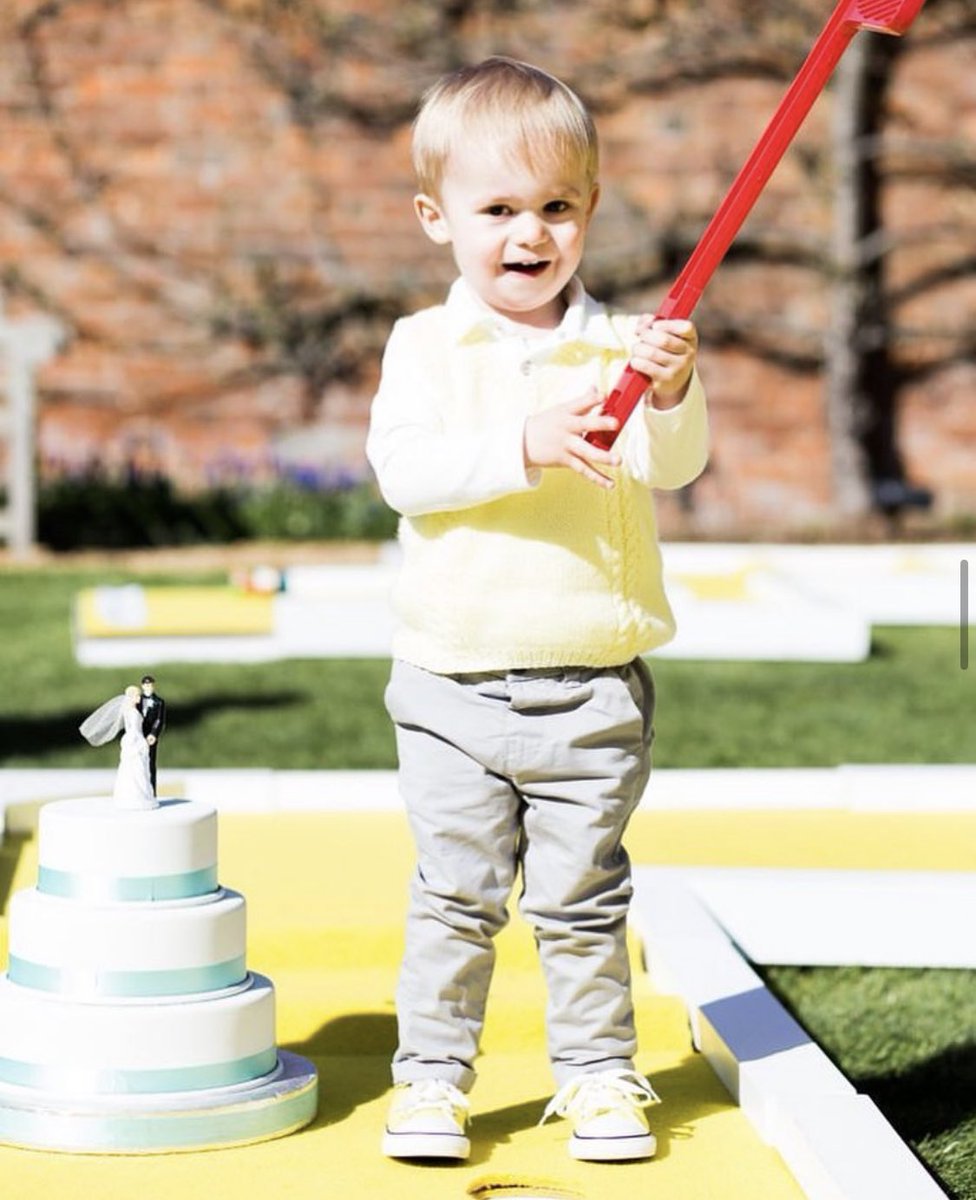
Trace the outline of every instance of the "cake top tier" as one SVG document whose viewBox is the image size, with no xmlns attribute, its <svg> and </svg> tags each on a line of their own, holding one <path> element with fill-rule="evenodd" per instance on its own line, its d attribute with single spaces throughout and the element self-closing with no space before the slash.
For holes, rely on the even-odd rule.
<svg viewBox="0 0 976 1200">
<path fill-rule="evenodd" d="M 213 806 L 183 799 L 162 799 L 158 808 L 147 810 L 121 810 L 107 797 L 84 797 L 45 804 L 39 816 L 39 891 L 85 901 L 140 901 L 174 899 L 205 894 L 217 888 L 217 818 Z"/>
</svg>

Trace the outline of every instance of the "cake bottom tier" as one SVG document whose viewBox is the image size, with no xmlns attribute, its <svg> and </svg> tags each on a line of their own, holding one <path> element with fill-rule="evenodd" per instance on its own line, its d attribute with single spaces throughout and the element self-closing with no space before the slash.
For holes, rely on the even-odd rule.
<svg viewBox="0 0 976 1200">
<path fill-rule="evenodd" d="M 92 1005 L 50 996 L 0 977 L 0 1084 L 48 1095 L 77 1098 L 111 1095 L 177 1094 L 244 1084 L 270 1074 L 277 1068 L 274 991 L 271 981 L 257 974 L 249 976 L 247 986 L 228 994 L 196 994 L 179 1001 Z"/>
<path fill-rule="evenodd" d="M 94 1154 L 144 1154 L 213 1149 L 261 1141 L 291 1133 L 314 1120 L 317 1108 L 317 1076 L 312 1062 L 286 1051 L 279 1051 L 273 1072 L 247 1084 L 176 1095 L 104 1096 L 81 1100 L 62 1098 L 0 1083 L 0 1143 L 38 1150 Z"/>
</svg>

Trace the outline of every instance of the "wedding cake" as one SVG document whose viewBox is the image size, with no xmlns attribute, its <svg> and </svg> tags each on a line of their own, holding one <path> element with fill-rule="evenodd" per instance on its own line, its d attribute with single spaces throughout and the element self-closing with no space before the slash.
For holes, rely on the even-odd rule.
<svg viewBox="0 0 976 1200">
<path fill-rule="evenodd" d="M 50 803 L 40 810 L 38 886 L 14 894 L 9 911 L 9 958 L 7 974 L 0 977 L 0 1142 L 51 1149 L 97 1152 L 140 1152 L 200 1148 L 261 1140 L 295 1130 L 314 1118 L 317 1096 L 316 1070 L 308 1061 L 275 1046 L 275 990 L 270 980 L 246 969 L 245 898 L 217 883 L 217 812 L 201 802 L 163 799 L 154 810 L 124 810 L 107 798 L 83 798 Z"/>
</svg>

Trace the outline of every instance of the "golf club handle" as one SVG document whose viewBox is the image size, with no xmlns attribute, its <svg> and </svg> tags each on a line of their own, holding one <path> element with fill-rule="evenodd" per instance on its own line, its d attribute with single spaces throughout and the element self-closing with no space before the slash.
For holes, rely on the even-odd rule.
<svg viewBox="0 0 976 1200">
<path fill-rule="evenodd" d="M 602 405 L 601 414 L 616 417 L 619 423 L 616 430 L 603 430 L 591 431 L 584 436 L 586 441 L 607 451 L 611 448 L 625 422 L 652 382 L 649 378 L 628 365 L 622 373 L 617 383 Z"/>
<path fill-rule="evenodd" d="M 593 431 L 585 436 L 585 440 L 605 450 L 610 449 L 628 417 L 652 382 L 647 376 L 628 365 L 624 369 L 617 383 L 605 400 L 601 410 L 602 414 L 616 417 L 619 423 L 616 431 Z M 687 266 L 666 296 L 653 320 L 686 318 L 690 316 L 698 301 L 701 291 L 682 282 L 683 277 L 687 274 Z"/>
</svg>

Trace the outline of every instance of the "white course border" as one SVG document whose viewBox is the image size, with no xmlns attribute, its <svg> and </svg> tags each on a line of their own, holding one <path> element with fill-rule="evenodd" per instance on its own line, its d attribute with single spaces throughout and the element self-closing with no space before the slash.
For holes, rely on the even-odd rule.
<svg viewBox="0 0 976 1200">
<path fill-rule="evenodd" d="M 907 937 L 905 945 L 892 946 L 891 928 L 905 932 L 904 918 L 929 932 L 946 920 L 945 903 L 976 902 L 976 874 L 923 872 L 801 871 L 770 869 L 639 868 L 635 872 L 634 924 L 642 936 L 649 971 L 657 987 L 680 996 L 687 1006 L 694 1042 L 763 1139 L 778 1151 L 809 1200 L 938 1200 L 946 1195 L 868 1096 L 861 1095 L 763 984 L 736 942 L 746 941 L 752 961 L 769 962 L 976 966 L 976 954 L 968 927 L 953 909 L 953 943 L 935 952 L 923 936 Z M 823 927 L 839 935 L 837 953 L 824 954 Z"/>
<path fill-rule="evenodd" d="M 801 768 L 767 768 L 655 769 L 640 807 L 645 811 L 740 810 L 822 810 L 868 812 L 976 812 L 976 764 L 844 765 L 833 767 Z M 169 767 L 159 769 L 160 794 L 187 796 L 216 805 L 219 811 L 281 811 L 293 810 L 400 811 L 395 770 L 341 770 L 205 769 Z M 23 769 L 0 769 L 0 830 L 5 808 L 37 801 L 111 792 L 115 769 Z"/>
</svg>

